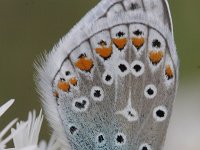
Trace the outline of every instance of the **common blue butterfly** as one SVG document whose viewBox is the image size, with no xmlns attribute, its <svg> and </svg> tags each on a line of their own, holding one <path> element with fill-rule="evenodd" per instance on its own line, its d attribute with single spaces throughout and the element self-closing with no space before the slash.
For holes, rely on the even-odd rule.
<svg viewBox="0 0 200 150">
<path fill-rule="evenodd" d="M 178 71 L 179 67 L 173 35 L 173 28 L 170 11 L 167 0 L 103 0 L 94 8 L 65 36 L 60 41 L 49 54 L 45 54 L 37 65 L 38 75 L 36 80 L 48 121 L 62 144 L 63 149 L 84 150 L 98 150 L 102 149 L 123 150 L 160 150 L 163 146 L 177 88 L 178 82 Z"/>
</svg>

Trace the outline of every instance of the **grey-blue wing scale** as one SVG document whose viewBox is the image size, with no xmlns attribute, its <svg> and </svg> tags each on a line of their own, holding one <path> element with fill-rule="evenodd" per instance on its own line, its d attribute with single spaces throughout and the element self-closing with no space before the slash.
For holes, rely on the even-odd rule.
<svg viewBox="0 0 200 150">
<path fill-rule="evenodd" d="M 63 145 L 63 149 L 84 150 L 161 150 L 163 146 L 177 88 L 178 80 L 178 59 L 173 37 L 173 30 L 171 18 L 167 2 L 163 0 L 102 0 L 98 5 L 81 20 L 75 27 L 54 49 L 42 62 L 42 65 L 37 67 L 39 73 L 37 79 L 39 91 L 43 100 L 45 111 L 50 124 L 57 134 Z M 89 20 L 91 23 L 86 26 Z"/>
</svg>

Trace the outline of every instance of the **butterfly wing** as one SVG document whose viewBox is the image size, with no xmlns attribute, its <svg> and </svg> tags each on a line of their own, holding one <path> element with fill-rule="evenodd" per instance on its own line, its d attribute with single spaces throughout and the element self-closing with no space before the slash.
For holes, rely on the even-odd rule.
<svg viewBox="0 0 200 150">
<path fill-rule="evenodd" d="M 178 61 L 174 44 L 171 21 L 166 1 L 154 0 L 149 1 L 145 0 L 141 1 L 133 0 L 103 0 L 76 25 L 71 31 L 53 50 L 42 62 L 41 66 L 37 65 L 37 69 L 39 73 L 37 79 L 39 91 L 42 97 L 47 117 L 52 127 L 57 133 L 58 138 L 62 141 L 64 149 L 68 147 L 79 150 L 92 149 L 138 149 L 142 150 L 147 149 L 161 149 L 165 138 L 166 132 L 171 114 L 172 106 L 176 92 L 178 77 Z"/>
</svg>

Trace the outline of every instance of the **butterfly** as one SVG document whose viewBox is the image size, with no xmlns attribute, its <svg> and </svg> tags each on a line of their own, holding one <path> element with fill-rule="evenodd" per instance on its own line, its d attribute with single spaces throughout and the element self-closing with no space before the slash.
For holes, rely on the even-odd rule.
<svg viewBox="0 0 200 150">
<path fill-rule="evenodd" d="M 40 59 L 36 66 L 38 73 L 36 80 L 38 88 L 47 118 L 51 126 L 56 133 L 58 139 L 62 144 L 63 149 L 84 150 L 161 150 L 163 147 L 177 89 L 179 76 L 179 63 L 173 36 L 173 28 L 171 16 L 167 0 L 102 0 L 73 27 L 67 35 L 63 37 L 53 50 Z"/>
</svg>

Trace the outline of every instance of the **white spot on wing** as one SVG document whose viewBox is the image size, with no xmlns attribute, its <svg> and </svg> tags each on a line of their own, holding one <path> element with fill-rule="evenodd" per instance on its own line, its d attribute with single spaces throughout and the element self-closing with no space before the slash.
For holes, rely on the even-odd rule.
<svg viewBox="0 0 200 150">
<path fill-rule="evenodd" d="M 124 110 L 116 112 L 116 114 L 119 114 L 123 116 L 130 122 L 137 121 L 139 119 L 137 111 L 134 109 L 133 109 L 131 105 L 132 105 L 131 102 L 131 91 L 129 94 L 128 104 L 124 109 Z"/>
</svg>

